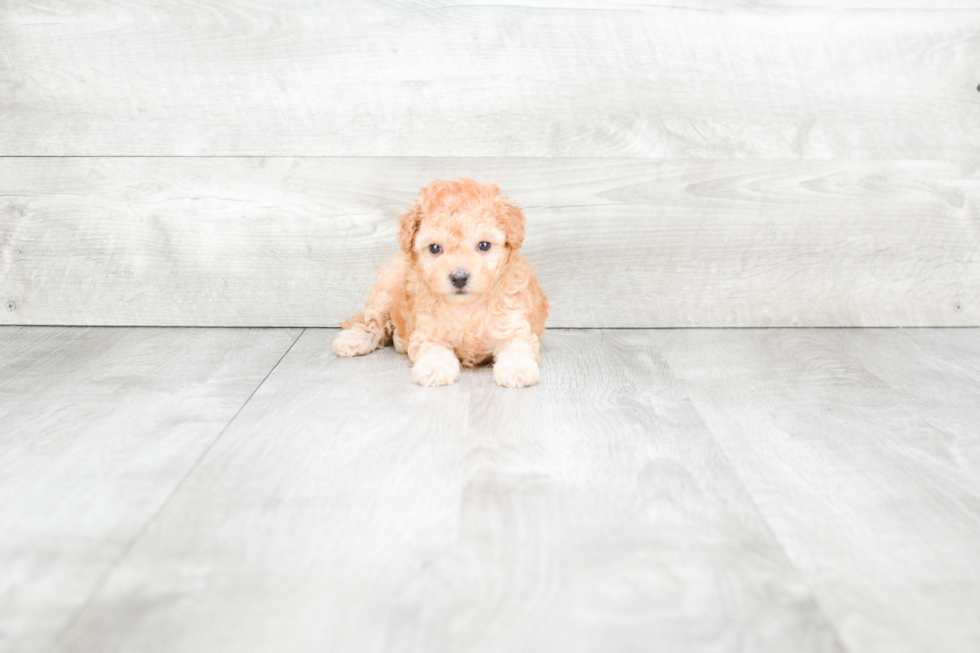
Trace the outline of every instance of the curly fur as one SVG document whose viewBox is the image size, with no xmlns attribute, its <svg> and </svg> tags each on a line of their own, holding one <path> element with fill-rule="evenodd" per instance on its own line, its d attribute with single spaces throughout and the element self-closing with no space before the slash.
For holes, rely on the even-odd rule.
<svg viewBox="0 0 980 653">
<path fill-rule="evenodd" d="M 334 342 L 334 350 L 340 357 L 368 354 L 392 339 L 398 352 L 408 354 L 413 363 L 413 380 L 423 385 L 445 385 L 458 380 L 460 364 L 470 366 L 494 360 L 494 381 L 505 387 L 524 387 L 538 382 L 539 340 L 544 331 L 549 305 L 530 266 L 519 252 L 525 233 L 525 217 L 522 211 L 501 194 L 496 184 L 482 185 L 468 178 L 457 181 L 436 180 L 421 190 L 412 207 L 398 218 L 399 252 L 380 271 L 362 312 L 340 324 L 344 329 Z M 467 274 L 465 286 L 459 289 L 452 282 L 452 274 Z M 428 249 L 435 244 L 442 250 L 436 255 Z M 488 251 L 479 250 L 480 243 L 490 243 Z"/>
</svg>

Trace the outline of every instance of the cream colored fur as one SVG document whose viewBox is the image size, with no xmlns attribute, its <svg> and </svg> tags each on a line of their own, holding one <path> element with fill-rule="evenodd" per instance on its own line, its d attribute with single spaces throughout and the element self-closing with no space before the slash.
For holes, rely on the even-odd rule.
<svg viewBox="0 0 980 653">
<path fill-rule="evenodd" d="M 543 333 L 549 305 L 527 261 L 518 253 L 524 238 L 525 218 L 522 211 L 501 195 L 498 187 L 464 179 L 457 181 L 434 181 L 420 191 L 413 206 L 399 218 L 399 252 L 380 271 L 362 312 L 342 323 L 343 330 L 333 344 L 337 356 L 364 355 L 393 340 L 397 352 L 408 354 L 413 363 L 413 381 L 424 386 L 449 385 L 459 379 L 460 367 L 494 361 L 493 378 L 500 386 L 516 388 L 537 384 L 539 377 L 539 340 Z M 465 285 L 457 287 L 464 274 Z"/>
</svg>

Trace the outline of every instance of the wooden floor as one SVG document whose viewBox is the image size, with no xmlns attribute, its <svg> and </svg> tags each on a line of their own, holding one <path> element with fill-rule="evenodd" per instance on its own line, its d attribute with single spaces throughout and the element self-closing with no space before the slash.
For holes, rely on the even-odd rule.
<svg viewBox="0 0 980 653">
<path fill-rule="evenodd" d="M 980 330 L 551 330 L 544 339 L 541 386 L 519 391 L 498 389 L 487 368 L 465 371 L 457 385 L 430 390 L 411 385 L 409 362 L 389 349 L 358 359 L 337 359 L 329 346 L 337 330 L 0 327 L 0 651 L 344 652 L 811 651 L 978 651 L 980 639 Z"/>
</svg>

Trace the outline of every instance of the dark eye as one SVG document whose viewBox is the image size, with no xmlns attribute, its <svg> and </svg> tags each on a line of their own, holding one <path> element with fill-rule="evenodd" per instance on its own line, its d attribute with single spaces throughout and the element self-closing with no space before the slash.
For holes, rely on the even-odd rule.
<svg viewBox="0 0 980 653">
<path fill-rule="evenodd" d="M 481 251 L 485 252 L 489 250 L 491 246 L 491 242 L 483 241 L 478 244 L 478 249 Z"/>
<path fill-rule="evenodd" d="M 429 247 L 429 251 L 433 254 L 437 254 L 441 253 L 442 249 L 439 244 L 431 244 Z"/>
</svg>

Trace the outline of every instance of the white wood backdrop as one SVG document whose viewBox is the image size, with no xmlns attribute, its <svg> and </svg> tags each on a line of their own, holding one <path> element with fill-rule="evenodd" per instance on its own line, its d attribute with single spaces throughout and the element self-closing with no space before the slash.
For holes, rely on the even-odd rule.
<svg viewBox="0 0 980 653">
<path fill-rule="evenodd" d="M 551 327 L 980 325 L 980 2 L 729 2 L 508 4 L 253 2 L 0 2 L 0 305 L 0 324 L 331 325 L 356 310 L 370 286 L 374 269 L 394 250 L 394 218 L 430 178 L 466 175 L 500 184 L 530 215 L 527 251 L 553 304 Z"/>
</svg>

